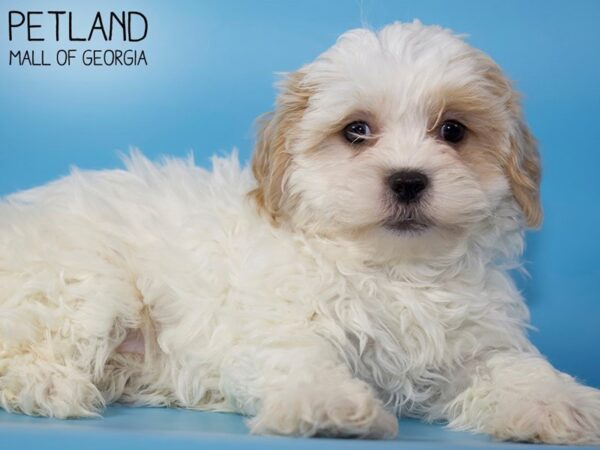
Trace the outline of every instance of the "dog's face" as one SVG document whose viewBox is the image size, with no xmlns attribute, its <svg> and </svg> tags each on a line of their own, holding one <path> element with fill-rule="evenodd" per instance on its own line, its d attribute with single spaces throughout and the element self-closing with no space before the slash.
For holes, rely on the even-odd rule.
<svg viewBox="0 0 600 450">
<path fill-rule="evenodd" d="M 327 235 L 374 233 L 405 241 L 430 241 L 436 236 L 446 239 L 466 235 L 494 217 L 501 207 L 514 205 L 515 220 L 523 219 L 530 226 L 537 226 L 541 219 L 538 191 L 539 183 L 539 163 L 535 143 L 523 121 L 517 96 L 495 63 L 488 57 L 445 30 L 414 23 L 390 25 L 377 33 L 366 30 L 354 30 L 343 35 L 334 46 L 312 63 L 289 75 L 283 83 L 276 110 L 263 125 L 252 167 L 259 185 L 253 193 L 259 205 L 275 220 Z"/>
</svg>

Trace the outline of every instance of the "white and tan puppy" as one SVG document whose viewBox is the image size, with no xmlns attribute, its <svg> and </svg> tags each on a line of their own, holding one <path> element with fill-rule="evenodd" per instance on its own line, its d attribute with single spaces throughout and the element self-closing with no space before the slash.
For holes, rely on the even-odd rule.
<svg viewBox="0 0 600 450">
<path fill-rule="evenodd" d="M 0 205 L 0 406 L 10 411 L 57 417 L 89 416 L 113 401 L 239 412 L 252 417 L 249 423 L 254 433 L 392 438 L 397 434 L 397 414 L 449 422 L 451 427 L 487 433 L 501 439 L 556 443 L 600 442 L 600 393 L 553 368 L 526 338 L 528 310 L 507 273 L 523 250 L 523 228 L 540 224 L 538 153 L 521 113 L 518 97 L 494 61 L 446 30 L 418 23 L 390 25 L 377 33 L 363 28 L 345 33 L 332 48 L 284 80 L 274 112 L 263 122 L 251 170 L 240 167 L 235 157 L 214 160 L 212 172 L 195 166 L 191 161 L 168 160 L 156 165 L 134 153 L 126 162 L 127 170 L 78 172 L 46 186 L 9 196 Z"/>
</svg>

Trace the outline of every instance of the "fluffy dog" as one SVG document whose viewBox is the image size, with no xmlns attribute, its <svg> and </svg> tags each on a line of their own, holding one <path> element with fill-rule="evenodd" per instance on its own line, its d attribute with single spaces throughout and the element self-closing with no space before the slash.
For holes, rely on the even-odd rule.
<svg viewBox="0 0 600 450">
<path fill-rule="evenodd" d="M 392 438 L 397 434 L 397 414 L 450 423 L 450 427 L 488 433 L 500 439 L 554 443 L 600 442 L 600 393 L 553 368 L 526 338 L 528 310 L 507 273 L 523 251 L 523 228 L 541 223 L 539 160 L 535 142 L 523 119 L 518 97 L 494 61 L 446 30 L 417 23 L 390 25 L 377 33 L 364 29 L 349 31 L 316 60 L 284 78 L 274 112 L 263 121 L 251 170 L 240 166 L 235 156 L 213 160 L 212 172 L 195 166 L 192 161 L 168 160 L 155 165 L 136 152 L 126 161 L 127 170 L 77 172 L 48 185 L 10 196 L 0 206 L 0 406 L 9 411 L 63 418 L 95 415 L 111 401 L 237 412 L 253 417 L 248 423 L 254 433 Z"/>
</svg>

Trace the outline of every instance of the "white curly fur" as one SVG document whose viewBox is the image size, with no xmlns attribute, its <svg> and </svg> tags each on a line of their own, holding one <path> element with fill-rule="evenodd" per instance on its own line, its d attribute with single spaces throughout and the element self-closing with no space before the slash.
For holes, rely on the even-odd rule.
<svg viewBox="0 0 600 450">
<path fill-rule="evenodd" d="M 0 405 L 6 410 L 61 418 L 94 415 L 111 401 L 238 412 L 248 415 L 253 433 L 391 438 L 397 434 L 396 413 L 449 422 L 452 427 L 489 433 L 501 439 L 564 443 L 600 442 L 600 393 L 555 370 L 526 339 L 527 310 L 507 272 L 523 249 L 523 213 L 511 193 L 510 176 L 489 161 L 462 162 L 448 146 L 428 136 L 423 106 L 432 89 L 457 79 L 471 88 L 479 83 L 478 53 L 443 29 L 415 24 L 393 24 L 377 34 L 366 30 L 349 31 L 331 50 L 301 70 L 310 97 L 285 149 L 288 165 L 282 184 L 279 224 L 274 224 L 247 193 L 261 186 L 248 168 L 241 168 L 236 157 L 214 158 L 211 172 L 194 165 L 192 160 L 167 159 L 155 165 L 136 152 L 126 159 L 126 170 L 74 172 L 57 182 L 7 197 L 0 205 Z M 408 167 L 428 169 L 433 185 L 426 212 L 438 223 L 423 234 L 391 232 L 380 225 L 390 206 L 382 202 L 381 168 Z M 356 154 L 340 138 L 324 132 L 350 113 L 369 109 L 385 116 L 376 146 Z M 498 142 L 506 142 L 515 125 L 508 107 L 497 112 Z"/>
</svg>

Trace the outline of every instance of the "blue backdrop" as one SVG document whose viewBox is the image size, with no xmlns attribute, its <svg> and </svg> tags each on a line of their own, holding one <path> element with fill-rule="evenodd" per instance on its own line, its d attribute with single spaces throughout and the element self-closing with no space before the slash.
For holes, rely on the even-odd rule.
<svg viewBox="0 0 600 450">
<path fill-rule="evenodd" d="M 70 165 L 86 168 L 109 168 L 119 165 L 117 153 L 135 145 L 152 157 L 162 154 L 184 155 L 193 150 L 199 163 L 207 164 L 209 155 L 228 151 L 236 145 L 244 159 L 249 159 L 253 137 L 253 120 L 273 105 L 275 72 L 294 70 L 327 49 L 344 30 L 365 25 L 377 28 L 392 21 L 419 18 L 425 23 L 439 24 L 468 35 L 468 41 L 486 51 L 500 64 L 524 94 L 525 109 L 531 126 L 540 142 L 544 165 L 543 200 L 546 217 L 542 230 L 528 235 L 527 266 L 532 278 L 518 280 L 527 297 L 535 328 L 531 338 L 556 366 L 600 388 L 600 209 L 598 204 L 600 152 L 598 147 L 600 96 L 600 1 L 387 1 L 383 0 L 345 1 L 104 1 L 100 2 L 3 0 L 0 10 L 0 195 L 37 185 L 67 173 Z M 9 10 L 72 10 L 74 15 L 74 34 L 82 35 L 97 11 L 140 10 L 148 17 L 148 38 L 136 44 L 25 42 L 21 31 L 9 43 L 6 18 Z M 144 48 L 149 66 L 129 67 L 23 67 L 7 65 L 9 49 L 46 49 L 48 60 L 58 48 L 105 48 Z M 33 31 L 52 37 L 53 28 Z M 50 28 L 53 24 L 42 18 L 39 22 Z"/>
</svg>

